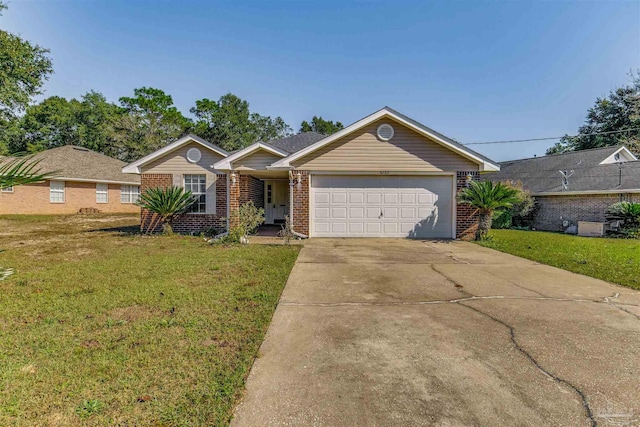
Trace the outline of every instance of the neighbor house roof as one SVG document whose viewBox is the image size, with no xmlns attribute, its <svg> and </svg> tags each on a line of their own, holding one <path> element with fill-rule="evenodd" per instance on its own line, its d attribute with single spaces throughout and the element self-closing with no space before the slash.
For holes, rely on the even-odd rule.
<svg viewBox="0 0 640 427">
<path fill-rule="evenodd" d="M 525 188 L 535 195 L 543 195 L 600 194 L 614 192 L 640 192 L 640 161 L 625 147 L 617 146 L 571 152 L 524 159 L 501 162 L 501 171 L 487 175 L 487 179 L 493 181 L 513 180 L 521 182 Z M 566 188 L 563 185 L 563 174 L 559 171 L 565 171 L 568 178 Z"/>
<path fill-rule="evenodd" d="M 140 159 L 125 166 L 122 170 L 124 173 L 137 174 L 141 174 L 141 167 L 169 153 L 178 149 L 183 146 L 192 142 L 197 143 L 206 148 L 219 154 L 224 157 L 228 157 L 229 153 L 223 149 L 193 134 L 189 134 Z"/>
<path fill-rule="evenodd" d="M 335 133 L 307 146 L 299 150 L 293 154 L 274 163 L 273 168 L 289 168 L 292 161 L 305 156 L 359 129 L 384 117 L 391 118 L 403 124 L 409 128 L 460 155 L 478 164 L 480 171 L 498 171 L 500 166 L 488 158 L 474 151 L 452 139 L 445 136 L 422 124 L 402 114 L 389 107 L 384 107 L 376 112 L 358 121 Z"/>
<path fill-rule="evenodd" d="M 123 173 L 122 169 L 127 163 L 85 148 L 71 145 L 66 145 L 34 154 L 33 159 L 39 162 L 37 167 L 43 172 L 55 172 L 55 179 L 71 181 L 83 181 L 126 184 L 140 184 L 140 176 Z"/>
</svg>

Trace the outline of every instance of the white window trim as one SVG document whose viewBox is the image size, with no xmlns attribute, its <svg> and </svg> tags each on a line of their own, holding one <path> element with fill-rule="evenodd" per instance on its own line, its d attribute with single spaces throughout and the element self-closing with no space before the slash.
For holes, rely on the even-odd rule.
<svg viewBox="0 0 640 427">
<path fill-rule="evenodd" d="M 129 184 L 125 185 L 121 185 L 120 202 L 122 204 L 135 204 L 139 200 L 140 194 L 140 187 L 137 185 L 133 185 Z M 123 201 L 123 197 L 126 194 L 128 201 Z M 134 202 L 133 197 L 134 195 L 138 197 L 136 199 Z M 132 190 L 134 189 L 138 190 L 135 192 Z"/>
<path fill-rule="evenodd" d="M 14 186 L 8 186 L 0 189 L 0 192 L 5 193 L 14 193 Z"/>
<path fill-rule="evenodd" d="M 96 183 L 96 203 L 99 204 L 107 204 L 109 201 L 109 188 L 108 184 L 100 183 Z M 105 200 L 100 202 L 99 197 L 100 195 L 105 195 Z M 101 190 L 98 188 L 102 186 L 104 186 L 104 190 Z"/>
<path fill-rule="evenodd" d="M 57 204 L 65 203 L 66 201 L 66 186 L 65 181 L 55 180 L 51 180 L 50 183 L 50 203 Z M 62 194 L 62 199 L 61 201 L 57 200 L 52 200 L 52 195 L 55 194 Z M 61 183 L 62 185 L 62 189 L 54 189 L 52 185 L 54 184 L 52 183 Z"/>
<path fill-rule="evenodd" d="M 202 215 L 207 214 L 207 200 L 208 196 L 206 191 L 207 179 L 206 174 L 185 174 L 182 178 L 183 189 L 191 191 L 193 195 L 199 198 L 201 196 L 205 196 L 205 206 L 203 212 L 186 212 L 186 214 L 191 215 Z M 195 192 L 191 190 L 191 187 L 187 188 L 186 181 L 187 176 L 194 177 L 192 176 L 202 177 L 204 178 L 205 190 L 204 192 Z"/>
</svg>

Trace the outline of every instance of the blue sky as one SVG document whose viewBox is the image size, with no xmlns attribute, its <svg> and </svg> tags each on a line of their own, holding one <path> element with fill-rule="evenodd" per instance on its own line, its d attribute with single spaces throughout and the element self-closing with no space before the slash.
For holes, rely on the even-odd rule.
<svg viewBox="0 0 640 427">
<path fill-rule="evenodd" d="M 575 132 L 597 96 L 605 96 L 612 88 L 627 83 L 629 70 L 640 68 L 640 1 L 489 2 L 481 1 L 275 1 L 9 0 L 9 8 L 0 19 L 1 27 L 50 49 L 56 72 L 46 84 L 46 96 L 78 97 L 92 88 L 103 93 L 112 101 L 131 95 L 135 87 L 152 86 L 166 90 L 185 114 L 198 98 L 216 99 L 229 91 L 249 101 L 253 112 L 282 117 L 297 130 L 301 121 L 315 115 L 349 124 L 387 105 L 463 143 L 554 136 Z M 471 146 L 497 161 L 543 154 L 553 141 L 535 143 Z"/>
</svg>

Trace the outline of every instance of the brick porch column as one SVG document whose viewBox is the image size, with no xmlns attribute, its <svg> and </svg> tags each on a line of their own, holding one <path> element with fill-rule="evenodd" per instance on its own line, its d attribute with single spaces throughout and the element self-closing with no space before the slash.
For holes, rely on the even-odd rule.
<svg viewBox="0 0 640 427">
<path fill-rule="evenodd" d="M 309 173 L 306 171 L 293 170 L 293 204 L 292 208 L 293 214 L 293 230 L 299 233 L 309 236 L 309 199 L 310 195 L 309 180 Z M 298 183 L 298 173 L 300 173 L 301 181 L 302 182 Z"/>
<path fill-rule="evenodd" d="M 478 227 L 479 215 L 477 210 L 469 205 L 456 202 L 456 238 L 463 240 L 474 240 Z M 480 175 L 478 171 L 458 171 L 456 179 L 456 193 L 458 193 L 464 188 L 466 188 L 466 180 L 468 175 L 472 175 L 472 180 L 478 181 Z"/>
</svg>

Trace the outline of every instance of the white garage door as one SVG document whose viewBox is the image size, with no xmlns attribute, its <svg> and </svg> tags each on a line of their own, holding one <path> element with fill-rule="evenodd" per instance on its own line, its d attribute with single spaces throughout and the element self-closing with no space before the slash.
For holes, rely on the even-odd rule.
<svg viewBox="0 0 640 427">
<path fill-rule="evenodd" d="M 312 180 L 311 196 L 312 200 L 311 237 L 403 237 L 426 238 L 451 238 L 453 222 L 453 178 L 448 176 L 339 176 L 313 175 Z"/>
</svg>

